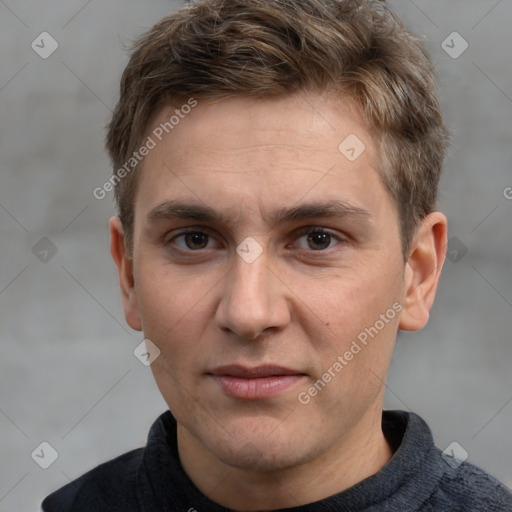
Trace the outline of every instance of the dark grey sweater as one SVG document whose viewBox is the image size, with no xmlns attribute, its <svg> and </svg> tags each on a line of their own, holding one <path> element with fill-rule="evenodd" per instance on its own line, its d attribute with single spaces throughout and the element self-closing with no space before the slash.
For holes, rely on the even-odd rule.
<svg viewBox="0 0 512 512">
<path fill-rule="evenodd" d="M 338 494 L 307 505 L 286 509 L 295 512 L 361 511 L 374 512 L 512 512 L 512 493 L 503 485 L 480 469 L 466 462 L 454 469 L 441 456 L 441 451 L 434 446 L 431 432 L 423 420 L 415 414 L 399 411 L 384 411 L 383 416 L 383 430 L 394 451 L 392 459 L 375 475 Z M 43 512 L 136 512 L 198 511 L 227 512 L 226 508 L 219 506 L 201 493 L 185 474 L 179 461 L 177 446 L 176 423 L 169 411 L 160 416 L 151 428 L 146 447 L 132 451 L 101 465 L 47 497 L 42 504 Z"/>
</svg>

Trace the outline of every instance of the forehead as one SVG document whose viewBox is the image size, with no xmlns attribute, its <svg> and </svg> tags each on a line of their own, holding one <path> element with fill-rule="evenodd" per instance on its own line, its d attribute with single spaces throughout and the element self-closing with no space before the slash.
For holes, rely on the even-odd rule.
<svg viewBox="0 0 512 512">
<path fill-rule="evenodd" d="M 377 171 L 378 159 L 373 138 L 353 103 L 348 100 L 338 100 L 324 95 L 304 92 L 293 96 L 263 100 L 240 97 L 213 102 L 197 100 L 197 106 L 191 109 L 179 105 L 163 107 L 155 116 L 148 133 L 156 144 L 145 159 L 135 202 L 146 212 L 161 202 L 174 198 L 198 201 L 233 212 L 274 209 L 277 204 L 293 206 L 301 201 L 344 200 L 358 207 L 367 202 L 376 211 L 383 201 L 390 201 Z"/>
</svg>

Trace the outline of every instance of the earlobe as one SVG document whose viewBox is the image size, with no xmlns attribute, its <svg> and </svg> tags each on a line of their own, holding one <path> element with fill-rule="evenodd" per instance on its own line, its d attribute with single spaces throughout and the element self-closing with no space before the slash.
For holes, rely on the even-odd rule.
<svg viewBox="0 0 512 512">
<path fill-rule="evenodd" d="M 134 282 L 133 265 L 133 260 L 128 255 L 126 250 L 123 226 L 119 217 L 115 216 L 109 220 L 110 234 L 110 249 L 112 257 L 117 268 L 119 277 L 123 308 L 126 320 L 129 326 L 138 331 L 142 331 L 142 325 L 140 319 L 137 302 L 136 291 Z"/>
<path fill-rule="evenodd" d="M 433 304 L 446 252 L 447 226 L 446 216 L 439 212 L 433 212 L 426 217 L 418 228 L 411 243 L 408 260 L 406 264 L 404 280 L 404 291 L 403 308 L 399 326 L 401 330 L 413 331 L 422 329 L 428 321 L 430 310 Z"/>
</svg>

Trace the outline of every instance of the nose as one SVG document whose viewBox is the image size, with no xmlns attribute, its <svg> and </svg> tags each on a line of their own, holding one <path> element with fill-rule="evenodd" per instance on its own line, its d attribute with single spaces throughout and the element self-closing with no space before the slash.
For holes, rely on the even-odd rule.
<svg viewBox="0 0 512 512">
<path fill-rule="evenodd" d="M 221 329 L 235 334 L 241 338 L 249 340 L 255 340 L 265 331 L 280 330 L 288 324 L 291 318 L 285 285 L 269 266 L 264 252 L 257 260 L 249 264 L 236 254 L 233 268 L 227 275 L 225 280 L 221 298 L 215 316 L 216 323 Z"/>
</svg>

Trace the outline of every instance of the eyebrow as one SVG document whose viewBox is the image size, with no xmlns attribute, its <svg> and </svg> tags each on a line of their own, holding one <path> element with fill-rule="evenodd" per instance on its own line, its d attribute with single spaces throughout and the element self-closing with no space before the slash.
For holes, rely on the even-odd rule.
<svg viewBox="0 0 512 512">
<path fill-rule="evenodd" d="M 363 219 L 371 218 L 371 214 L 366 210 L 343 201 L 336 201 L 316 202 L 304 204 L 289 208 L 279 208 L 271 212 L 269 217 L 271 225 L 275 225 L 295 222 L 312 218 L 323 217 L 353 217 Z M 146 218 L 148 222 L 153 222 L 161 220 L 168 220 L 174 218 L 189 220 L 195 220 L 203 222 L 212 222 L 229 223 L 222 214 L 213 208 L 199 204 L 176 201 L 165 201 L 154 208 L 147 214 Z"/>
</svg>

